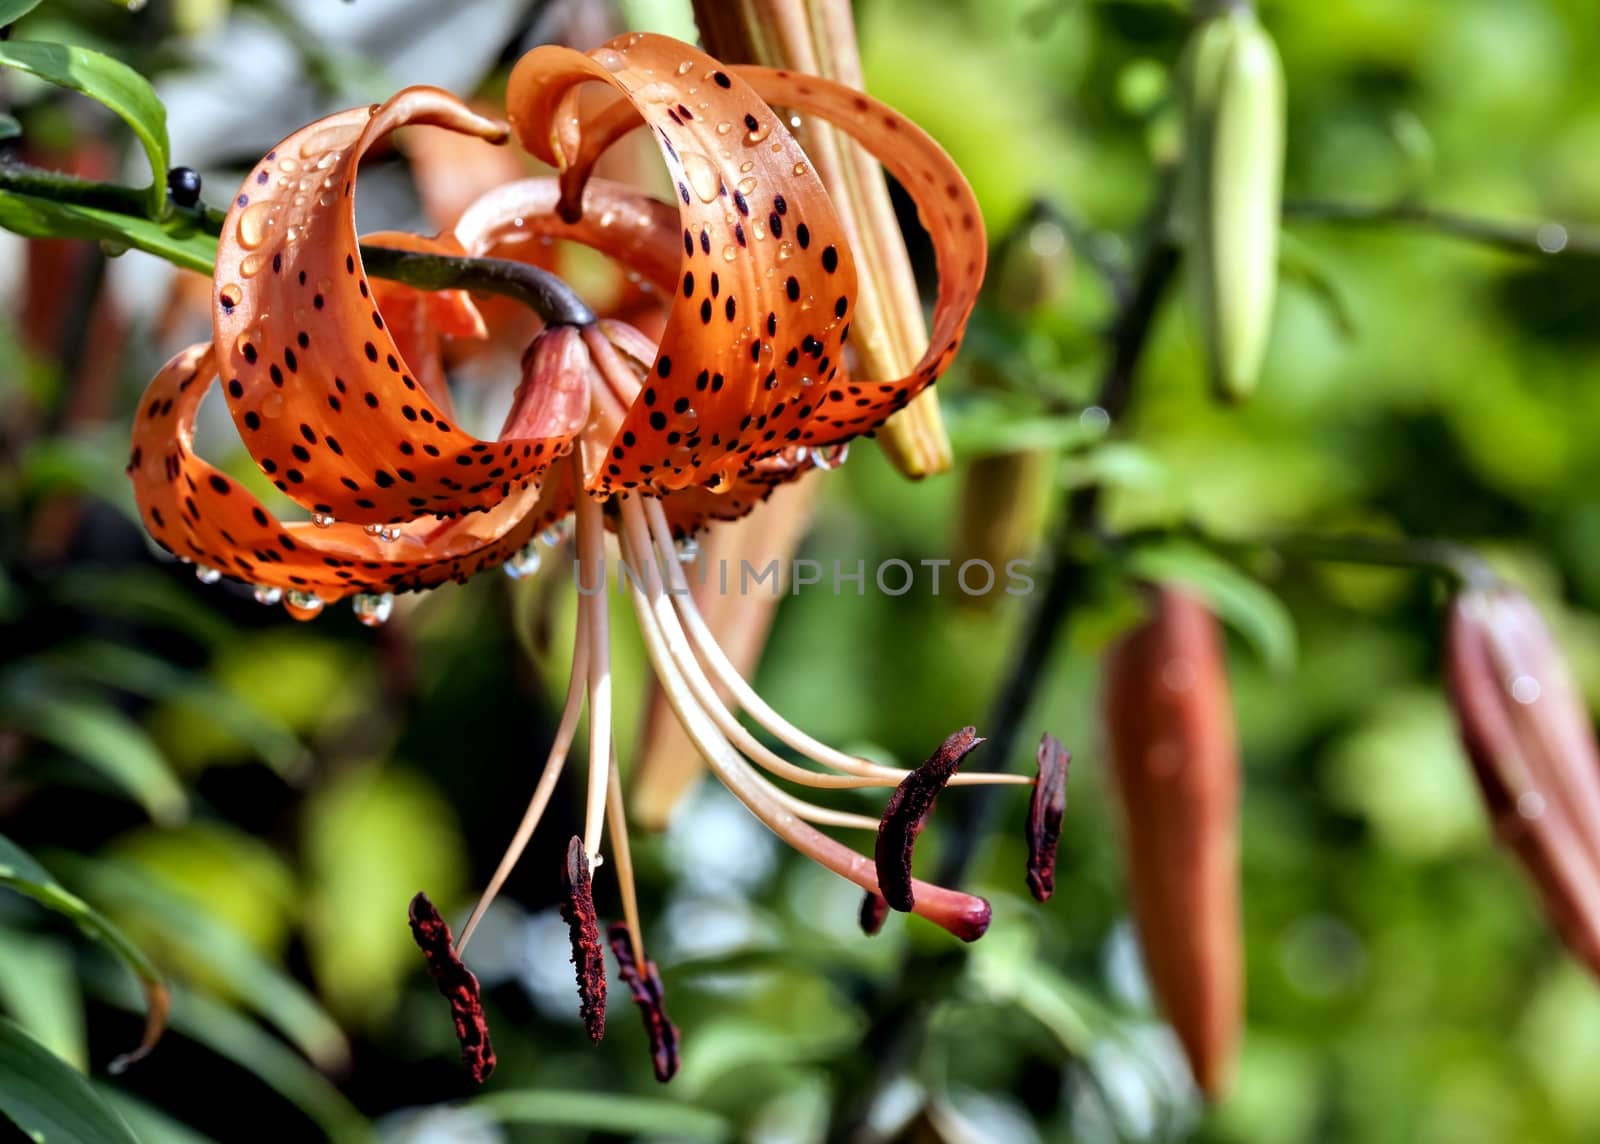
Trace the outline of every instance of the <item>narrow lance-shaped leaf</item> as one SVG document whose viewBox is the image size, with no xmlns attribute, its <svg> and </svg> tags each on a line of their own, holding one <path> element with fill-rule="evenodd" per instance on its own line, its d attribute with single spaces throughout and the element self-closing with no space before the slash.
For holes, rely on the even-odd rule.
<svg viewBox="0 0 1600 1144">
<path fill-rule="evenodd" d="M 31 1038 L 11 1021 L 0 1017 L 0 1108 L 6 1118 L 39 1144 L 138 1144 L 136 1139 L 123 1120 L 105 1102 L 84 1077 Z"/>
<path fill-rule="evenodd" d="M 166 111 L 147 79 L 125 64 L 97 52 L 77 46 L 47 43 L 0 41 L 0 69 L 11 67 L 34 75 L 47 82 L 79 92 L 106 106 L 130 126 L 144 149 L 152 171 L 152 182 L 148 192 L 150 218 L 157 219 L 165 212 L 165 178 L 169 163 Z"/>
<path fill-rule="evenodd" d="M 141 1044 L 135 1051 L 120 1058 L 113 1068 L 124 1067 L 148 1053 L 159 1039 L 165 1026 L 170 997 L 166 983 L 146 955 L 107 919 L 61 885 L 29 855 L 4 836 L 0 834 L 0 883 L 36 901 L 45 907 L 72 920 L 84 934 L 106 946 L 139 980 L 146 1006 L 146 1026 Z"/>
</svg>

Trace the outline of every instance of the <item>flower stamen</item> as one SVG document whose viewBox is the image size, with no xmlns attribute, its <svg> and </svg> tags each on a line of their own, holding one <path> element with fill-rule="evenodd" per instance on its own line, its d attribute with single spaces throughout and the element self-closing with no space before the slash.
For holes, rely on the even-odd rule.
<svg viewBox="0 0 1600 1144">
<path fill-rule="evenodd" d="M 1054 892 L 1056 857 L 1066 803 L 1066 785 L 1071 755 L 1057 739 L 1047 733 L 1042 738 L 1037 752 L 1038 778 L 1032 795 L 1026 827 L 1029 856 L 1027 870 L 1027 883 L 1034 898 L 1041 902 L 1047 901 Z"/>
<path fill-rule="evenodd" d="M 963 758 L 984 741 L 970 725 L 949 736 L 937 751 L 898 786 L 886 805 L 876 843 L 875 856 L 880 892 L 891 907 L 904 912 L 914 909 L 915 899 L 911 875 L 914 844 L 935 805 L 937 797 L 956 770 Z"/>
<path fill-rule="evenodd" d="M 476 1082 L 482 1083 L 493 1073 L 496 1061 L 482 1005 L 479 983 L 453 950 L 448 925 L 425 894 L 419 892 L 410 903 L 409 918 L 414 939 L 424 954 L 429 972 L 442 996 L 449 1001 L 463 1061 Z"/>
<path fill-rule="evenodd" d="M 570 931 L 582 1019 L 592 1043 L 599 1043 L 604 1036 L 606 1003 L 606 975 L 597 917 L 592 895 L 591 866 L 581 838 L 575 835 L 570 841 L 562 875 L 564 898 L 561 909 Z"/>
</svg>

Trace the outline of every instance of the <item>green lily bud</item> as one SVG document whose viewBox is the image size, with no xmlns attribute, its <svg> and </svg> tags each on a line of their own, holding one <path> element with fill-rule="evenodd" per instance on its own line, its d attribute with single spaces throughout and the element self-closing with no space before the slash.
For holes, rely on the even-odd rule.
<svg viewBox="0 0 1600 1144">
<path fill-rule="evenodd" d="M 1188 230 L 1188 277 L 1212 384 L 1219 394 L 1233 401 L 1247 396 L 1256 385 L 1270 330 L 1276 284 L 1285 128 L 1285 94 L 1282 67 L 1275 45 L 1249 8 L 1235 8 L 1198 26 L 1184 59 L 1185 155 L 1181 182 L 1182 206 Z"/>
</svg>

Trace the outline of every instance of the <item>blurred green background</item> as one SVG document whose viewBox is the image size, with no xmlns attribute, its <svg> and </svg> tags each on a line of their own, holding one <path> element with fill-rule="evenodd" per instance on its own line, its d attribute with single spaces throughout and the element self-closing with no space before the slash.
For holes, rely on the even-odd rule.
<svg viewBox="0 0 1600 1144">
<path fill-rule="evenodd" d="M 579 1028 L 555 872 L 582 796 L 568 783 L 473 950 L 502 1064 L 485 1093 L 469 1092 L 446 1015 L 409 940 L 404 903 L 421 887 L 457 920 L 497 861 L 543 757 L 566 676 L 559 635 L 531 659 L 517 630 L 536 615 L 571 626 L 566 587 L 491 576 L 414 601 L 376 635 L 339 608 L 306 625 L 151 555 L 119 469 L 139 391 L 175 343 L 162 268 L 144 255 L 34 250 L 0 235 L 0 545 L 0 829 L 141 945 L 176 984 L 172 1030 L 156 1054 L 115 1078 L 104 1065 L 138 1040 L 137 998 L 115 962 L 40 909 L 0 894 L 0 1008 L 108 1095 L 144 1138 L 465 1140 L 826 1138 L 832 1109 L 878 1068 L 860 1039 L 910 946 L 947 953 L 926 1040 L 874 1114 L 885 1137 L 1003 1141 L 1582 1141 L 1600 1138 L 1600 993 L 1555 943 L 1517 872 L 1493 848 L 1438 685 L 1438 595 L 1420 575 L 1261 559 L 1228 567 L 1172 542 L 1165 554 L 1222 593 L 1247 780 L 1242 813 L 1249 1022 L 1235 1094 L 1214 1109 L 1200 1106 L 1141 978 L 1102 779 L 1095 711 L 1098 654 L 1134 613 L 1123 571 L 1109 562 L 1090 578 L 1029 715 L 1016 769 L 1047 728 L 1076 753 L 1057 895 L 1043 908 L 1022 896 L 1022 796 L 1009 795 L 970 885 L 994 901 L 995 925 L 964 959 L 930 926 L 898 919 L 870 941 L 855 929 L 856 891 L 780 848 L 723 792 L 702 786 L 663 837 L 635 836 L 647 921 L 684 1043 L 683 1075 L 658 1090 L 632 1008 L 617 989 L 606 1043 L 590 1049 Z M 1188 523 L 1228 538 L 1343 530 L 1463 540 L 1481 548 L 1545 607 L 1592 700 L 1600 700 L 1599 278 L 1593 258 L 1510 253 L 1411 228 L 1286 223 L 1279 308 L 1260 393 L 1239 409 L 1213 403 L 1180 292 L 1163 303 L 1129 420 L 1107 434 L 1080 413 L 1098 382 L 1113 299 L 1094 262 L 1126 267 L 1179 140 L 1172 72 L 1189 23 L 1187 4 L 1088 0 L 856 0 L 869 87 L 939 137 L 975 184 L 993 240 L 1051 265 L 1063 288 L 1042 307 L 990 297 L 943 395 L 962 464 L 1040 435 L 1060 451 L 1042 477 L 1052 504 L 1082 481 L 1105 482 L 1108 528 L 1154 536 Z M 1284 57 L 1289 90 L 1288 198 L 1380 205 L 1410 200 L 1508 220 L 1600 221 L 1600 27 L 1587 0 L 1350 0 L 1260 5 Z M 523 46 L 569 26 L 559 4 L 484 2 L 476 21 L 440 28 L 423 1 L 321 6 L 188 0 L 130 15 L 103 3 L 46 1 L 19 34 L 99 46 L 156 78 L 174 116 L 174 161 L 202 168 L 214 203 L 257 155 L 215 123 L 259 107 L 263 148 L 322 108 L 359 103 L 421 78 L 409 64 L 463 43 L 456 91 L 490 91 Z M 953 726 L 982 722 L 1033 601 L 1008 598 L 985 610 L 921 585 L 902 597 L 806 591 L 782 603 L 757 682 L 774 706 L 831 743 L 918 760 Z M 831 475 L 802 556 L 829 563 L 949 557 L 963 475 L 907 484 L 866 444 Z M 29 160 L 116 177 L 131 148 L 89 104 L 2 76 Z M 625 771 L 645 666 L 627 634 L 617 648 Z M 687 4 L 636 1 L 598 19 L 689 34 Z M 401 170 L 388 164 L 377 208 L 421 228 Z M 244 471 L 236 441 L 216 432 L 209 455 Z"/>
</svg>

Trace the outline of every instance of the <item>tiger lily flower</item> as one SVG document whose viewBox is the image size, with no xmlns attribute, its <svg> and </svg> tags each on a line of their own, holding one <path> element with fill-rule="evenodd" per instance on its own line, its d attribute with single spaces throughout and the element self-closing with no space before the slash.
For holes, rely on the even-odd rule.
<svg viewBox="0 0 1600 1144">
<path fill-rule="evenodd" d="M 587 811 L 562 872 L 585 1020 L 596 1040 L 604 1028 L 604 959 L 591 879 L 608 847 L 626 923 L 609 934 L 650 1034 L 659 1078 L 676 1069 L 676 1034 L 661 1007 L 661 981 L 644 950 L 613 740 L 606 545 L 615 532 L 628 594 L 656 675 L 687 736 L 725 786 L 787 843 L 864 890 L 930 920 L 966 941 L 982 936 L 991 914 L 983 898 L 910 878 L 910 842 L 943 785 L 1034 782 L 1028 776 L 954 772 L 960 757 L 947 750 L 912 772 L 840 753 L 797 729 L 754 693 L 712 636 L 685 581 L 677 546 L 713 521 L 739 519 L 777 487 L 835 463 L 852 438 L 871 432 L 933 382 L 956 352 L 983 275 L 986 242 L 970 187 L 934 141 L 890 109 L 841 84 L 773 69 L 726 67 L 687 44 L 634 34 L 587 53 L 547 45 L 518 62 L 508 85 L 509 130 L 434 88 L 408 88 L 383 105 L 333 114 L 286 138 L 247 175 L 224 221 L 214 283 L 214 339 L 176 356 L 152 382 L 135 423 L 130 470 L 140 510 L 154 539 L 205 572 L 246 581 L 302 619 L 345 597 L 369 623 L 385 617 L 395 592 L 421 590 L 498 566 L 527 569 L 536 541 L 574 544 L 580 601 L 570 683 L 553 746 L 512 843 L 453 948 L 459 954 L 523 850 L 551 797 L 588 706 Z M 498 438 L 480 441 L 455 421 L 439 362 L 438 334 L 481 335 L 481 315 L 459 290 L 429 294 L 368 280 L 356 238 L 353 199 L 360 156 L 392 130 L 423 123 L 490 140 L 514 137 L 560 176 L 507 183 L 474 202 L 451 232 L 432 239 L 381 236 L 383 244 L 476 257 L 536 252 L 547 238 L 581 242 L 620 262 L 671 303 L 659 342 L 626 325 L 573 312 L 549 319 L 528 348 L 514 405 Z M 940 280 L 929 349 L 904 378 L 852 378 L 845 355 L 857 294 L 852 250 L 811 163 L 769 103 L 830 120 L 872 150 L 914 197 L 934 243 Z M 311 519 L 285 522 L 192 451 L 194 412 L 216 378 L 256 465 Z M 608 146 L 645 123 L 672 174 L 672 204 L 590 176 Z M 824 808 L 775 785 L 774 779 L 805 788 L 899 788 L 916 824 Z M 459 1021 L 478 1032 L 468 980 L 445 954 L 449 934 L 425 912 L 416 916 Z M 818 828 L 881 832 L 905 843 L 879 847 L 876 862 Z M 604 84 L 599 110 L 579 115 L 578 90 Z M 804 761 L 783 758 L 738 717 L 740 713 Z M 493 1053 L 476 1038 L 472 1058 L 480 1074 Z"/>
</svg>

